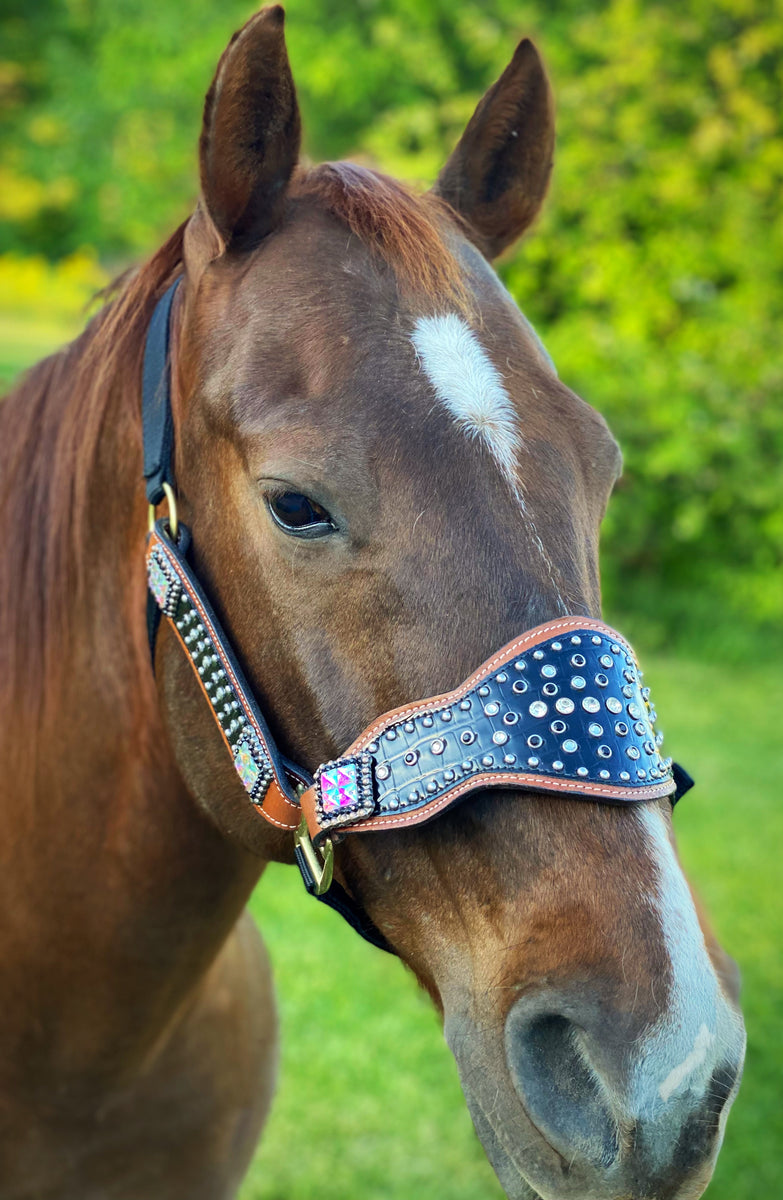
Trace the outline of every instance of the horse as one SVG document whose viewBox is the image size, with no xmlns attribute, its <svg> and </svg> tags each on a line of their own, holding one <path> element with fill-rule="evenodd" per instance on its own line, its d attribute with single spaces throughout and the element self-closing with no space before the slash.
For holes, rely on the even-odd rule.
<svg viewBox="0 0 783 1200">
<path fill-rule="evenodd" d="M 294 862 L 292 831 L 265 820 L 241 784 L 172 623 L 160 623 L 152 669 L 147 635 L 141 382 L 145 340 L 154 309 L 175 279 L 169 354 L 176 490 L 168 496 L 192 534 L 192 563 L 283 752 L 309 771 L 339 755 L 379 713 L 453 688 L 500 646 L 537 623 L 599 618 L 598 528 L 622 460 L 604 419 L 570 391 L 489 263 L 531 225 L 547 191 L 554 146 L 552 95 L 540 57 L 527 39 L 481 102 L 430 192 L 419 194 L 364 166 L 299 162 L 300 120 L 279 5 L 260 10 L 229 42 L 207 95 L 199 147 L 201 192 L 194 212 L 138 271 L 125 277 L 76 341 L 35 367 L 0 406 L 2 851 L 0 1189 L 4 1200 L 222 1200 L 235 1194 L 258 1141 L 274 1092 L 278 1035 L 269 960 L 245 906 L 267 862 Z M 712 1172 L 745 1056 L 737 973 L 696 905 L 677 860 L 667 796 L 622 805 L 522 786 L 482 786 L 430 822 L 333 838 L 334 880 L 433 997 L 479 1138 L 511 1200 L 684 1200 L 701 1195 Z"/>
</svg>

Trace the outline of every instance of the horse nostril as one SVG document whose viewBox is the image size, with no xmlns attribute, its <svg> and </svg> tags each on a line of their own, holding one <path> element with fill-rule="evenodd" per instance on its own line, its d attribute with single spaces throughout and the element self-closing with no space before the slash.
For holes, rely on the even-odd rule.
<svg viewBox="0 0 783 1200">
<path fill-rule="evenodd" d="M 618 1130 L 602 1091 L 600 1079 L 591 1063 L 583 1042 L 584 1032 L 566 1017 L 553 1013 L 516 1020 L 513 1009 L 506 1027 L 506 1050 L 512 1081 L 531 1119 L 545 1139 L 567 1160 L 573 1159 L 575 1153 L 598 1168 L 608 1168 L 616 1159 L 619 1152 Z"/>
</svg>

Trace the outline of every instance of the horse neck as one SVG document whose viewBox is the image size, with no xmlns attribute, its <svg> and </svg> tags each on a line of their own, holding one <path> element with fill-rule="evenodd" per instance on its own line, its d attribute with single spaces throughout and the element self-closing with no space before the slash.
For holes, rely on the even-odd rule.
<svg viewBox="0 0 783 1200">
<path fill-rule="evenodd" d="M 187 794 L 162 729 L 146 638 L 144 544 L 146 505 L 140 478 L 141 445 L 138 371 L 119 358 L 111 375 L 88 366 L 100 328 L 91 328 L 71 347 L 35 369 L 24 385 L 0 404 L 0 520 L 10 533 L 0 557 L 0 840 L 6 850 L 0 884 L 6 921 L 0 943 L 6 979 L 29 966 L 38 984 L 58 991 L 67 976 L 69 1001 L 78 1014 L 83 989 L 105 998 L 106 1041 L 122 1031 L 121 1041 L 129 1046 L 128 1021 L 133 1023 L 141 1040 L 152 1037 L 201 977 L 237 919 L 263 864 L 224 840 Z M 73 983 L 74 954 L 85 966 Z M 95 1022 L 94 1001 L 86 1010 Z M 132 357 L 140 364 L 141 346 Z"/>
</svg>

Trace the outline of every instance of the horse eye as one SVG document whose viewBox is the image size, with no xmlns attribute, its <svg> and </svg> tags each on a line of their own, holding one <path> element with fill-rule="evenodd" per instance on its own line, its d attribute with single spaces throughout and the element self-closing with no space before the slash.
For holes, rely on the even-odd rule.
<svg viewBox="0 0 783 1200">
<path fill-rule="evenodd" d="M 285 492 L 268 497 L 267 504 L 275 522 L 284 532 L 301 537 L 318 537 L 327 535 L 335 530 L 336 526 L 329 513 L 320 505 L 303 494 L 294 492 Z"/>
</svg>

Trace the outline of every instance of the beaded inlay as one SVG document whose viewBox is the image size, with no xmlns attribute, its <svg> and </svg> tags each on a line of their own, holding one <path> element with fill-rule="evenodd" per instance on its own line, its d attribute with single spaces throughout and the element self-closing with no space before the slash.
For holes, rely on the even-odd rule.
<svg viewBox="0 0 783 1200">
<path fill-rule="evenodd" d="M 375 808 L 372 784 L 372 761 L 369 754 L 365 753 L 357 757 L 329 762 L 321 766 L 316 773 L 317 795 L 317 805 L 320 817 L 332 827 L 357 820 L 371 814 Z"/>
</svg>

